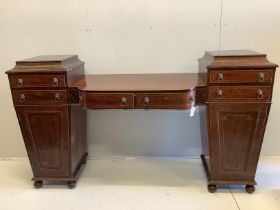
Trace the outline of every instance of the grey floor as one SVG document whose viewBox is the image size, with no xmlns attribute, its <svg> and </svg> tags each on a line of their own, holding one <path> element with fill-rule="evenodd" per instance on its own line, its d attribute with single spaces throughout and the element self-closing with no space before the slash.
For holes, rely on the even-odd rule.
<svg viewBox="0 0 280 210">
<path fill-rule="evenodd" d="M 100 209 L 109 210 L 113 209 L 122 210 L 178 210 L 189 209 L 193 210 L 198 209 L 219 209 L 223 210 L 240 209 L 248 210 L 255 209 L 280 210 L 280 158 L 266 158 L 260 160 L 256 178 L 258 183 L 255 193 L 251 194 L 246 193 L 243 186 L 224 186 L 213 194 L 208 193 L 206 186 L 206 179 L 199 159 L 177 160 L 179 159 L 102 159 L 88 160 L 85 168 L 81 171 L 80 178 L 75 189 L 71 190 L 61 183 L 54 185 L 46 184 L 42 189 L 34 189 L 30 180 L 32 176 L 31 169 L 28 160 L 0 160 L 0 210 L 15 210 L 19 209 L 34 210 L 50 210 L 63 209 L 70 210 L 75 209 L 88 210 Z"/>
</svg>

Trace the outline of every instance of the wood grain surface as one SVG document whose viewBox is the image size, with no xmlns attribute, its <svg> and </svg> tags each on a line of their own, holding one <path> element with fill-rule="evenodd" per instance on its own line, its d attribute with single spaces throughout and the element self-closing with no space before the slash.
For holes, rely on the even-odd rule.
<svg viewBox="0 0 280 210">
<path fill-rule="evenodd" d="M 197 73 L 174 73 L 172 74 L 119 74 L 97 75 L 86 75 L 85 79 L 79 81 L 73 85 L 84 91 L 101 91 L 99 92 L 108 91 L 112 92 L 117 91 L 170 91 L 191 90 L 198 86 L 205 86 L 205 84 Z"/>
</svg>

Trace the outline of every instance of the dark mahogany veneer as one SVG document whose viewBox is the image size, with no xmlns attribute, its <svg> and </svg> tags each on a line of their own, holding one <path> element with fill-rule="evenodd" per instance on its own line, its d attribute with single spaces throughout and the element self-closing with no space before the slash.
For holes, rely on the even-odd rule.
<svg viewBox="0 0 280 210">
<path fill-rule="evenodd" d="M 203 153 L 201 157 L 208 180 L 208 188 L 209 192 L 215 192 L 218 184 L 245 184 L 247 192 L 253 192 L 255 183 L 254 179 L 271 103 L 274 78 L 277 65 L 269 62 L 264 54 L 247 50 L 237 51 L 220 51 L 206 52 L 204 56 L 199 59 L 199 73 L 155 74 L 84 75 L 84 63 L 80 61 L 76 55 L 48 56 L 40 56 L 16 62 L 16 66 L 11 70 L 7 71 L 9 78 L 14 105 L 34 175 L 33 179 L 35 187 L 41 187 L 44 180 L 62 180 L 67 181 L 69 187 L 73 188 L 76 183 L 76 175 L 82 164 L 86 162 L 87 153 L 86 138 L 86 109 L 189 109 L 194 105 L 200 105 L 200 112 Z"/>
</svg>

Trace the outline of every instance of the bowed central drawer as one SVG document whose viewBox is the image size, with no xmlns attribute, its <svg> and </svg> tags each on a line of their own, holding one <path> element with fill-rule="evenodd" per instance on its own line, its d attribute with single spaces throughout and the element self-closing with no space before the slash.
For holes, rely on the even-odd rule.
<svg viewBox="0 0 280 210">
<path fill-rule="evenodd" d="M 98 93 L 84 92 L 79 95 L 81 96 L 80 101 L 86 108 L 99 109 L 131 109 L 134 107 L 133 94 L 134 93 Z"/>
<path fill-rule="evenodd" d="M 190 109 L 194 104 L 195 98 L 195 94 L 192 90 L 191 92 L 183 93 L 150 93 L 144 94 L 146 93 L 140 94 L 136 94 L 135 99 L 135 108 L 140 109 Z"/>
<path fill-rule="evenodd" d="M 189 109 L 195 105 L 195 91 L 176 93 L 169 93 L 171 92 L 165 93 L 98 93 L 86 92 L 80 91 L 80 102 L 84 108 L 97 109 L 134 109 L 132 108 L 139 109 Z"/>
</svg>

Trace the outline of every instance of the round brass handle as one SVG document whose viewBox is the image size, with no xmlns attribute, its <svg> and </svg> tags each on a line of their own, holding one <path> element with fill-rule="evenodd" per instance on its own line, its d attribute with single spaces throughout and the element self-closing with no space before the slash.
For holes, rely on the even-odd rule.
<svg viewBox="0 0 280 210">
<path fill-rule="evenodd" d="M 263 91 L 262 90 L 258 90 L 257 93 L 258 99 L 263 99 L 264 95 L 263 96 Z"/>
<path fill-rule="evenodd" d="M 144 97 L 144 101 L 143 104 L 144 106 L 148 106 L 150 102 L 150 101 L 149 97 L 145 96 L 147 97 Z"/>
<path fill-rule="evenodd" d="M 58 102 L 60 99 L 60 95 L 61 94 L 57 93 L 55 95 L 55 102 Z"/>
<path fill-rule="evenodd" d="M 127 104 L 127 98 L 125 97 L 121 97 L 121 106 L 126 106 Z"/>
<path fill-rule="evenodd" d="M 20 94 L 20 100 L 19 98 L 20 103 L 24 103 L 26 99 L 26 96 L 24 94 Z"/>
<path fill-rule="evenodd" d="M 261 82 L 265 81 L 264 80 L 264 75 L 265 77 L 264 73 L 259 73 L 258 81 Z"/>
<path fill-rule="evenodd" d="M 218 74 L 217 78 L 219 82 L 220 81 L 223 81 L 224 79 L 224 78 L 223 74 Z"/>
<path fill-rule="evenodd" d="M 222 96 L 223 98 L 223 94 L 222 90 L 218 90 L 217 93 L 217 97 L 221 98 Z"/>
<path fill-rule="evenodd" d="M 56 78 L 53 78 L 53 86 L 56 87 L 58 86 L 59 82 L 60 81 Z"/>
<path fill-rule="evenodd" d="M 17 87 L 23 87 L 23 79 L 19 78 L 21 79 L 18 79 L 17 85 L 19 86 Z"/>
</svg>

